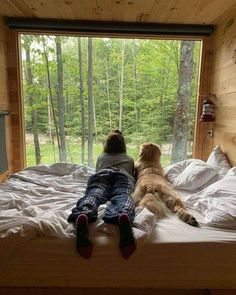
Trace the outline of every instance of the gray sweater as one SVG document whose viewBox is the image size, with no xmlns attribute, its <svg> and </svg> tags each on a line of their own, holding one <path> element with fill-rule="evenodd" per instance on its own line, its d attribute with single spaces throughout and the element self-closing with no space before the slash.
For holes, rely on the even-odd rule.
<svg viewBox="0 0 236 295">
<path fill-rule="evenodd" d="M 98 158 L 97 160 L 96 167 L 96 172 L 98 172 L 101 170 L 105 169 L 118 170 L 124 173 L 131 179 L 133 183 L 135 182 L 134 175 L 134 162 L 133 158 L 132 158 L 125 153 L 113 154 L 106 153 L 102 153 Z"/>
</svg>

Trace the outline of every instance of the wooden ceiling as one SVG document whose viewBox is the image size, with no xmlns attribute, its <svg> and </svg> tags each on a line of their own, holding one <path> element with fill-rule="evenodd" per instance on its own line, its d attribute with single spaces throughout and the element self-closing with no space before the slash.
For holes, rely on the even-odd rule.
<svg viewBox="0 0 236 295">
<path fill-rule="evenodd" d="M 227 10 L 236 4 L 236 0 L 0 0 L 0 15 L 4 16 L 13 17 L 38 18 L 48 18 L 57 19 L 102 21 L 135 22 L 161 23 L 184 24 L 216 24 L 218 18 Z"/>
</svg>

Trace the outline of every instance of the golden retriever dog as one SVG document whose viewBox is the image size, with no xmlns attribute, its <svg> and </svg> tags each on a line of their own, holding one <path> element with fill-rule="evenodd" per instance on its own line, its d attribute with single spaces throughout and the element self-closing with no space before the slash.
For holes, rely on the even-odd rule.
<svg viewBox="0 0 236 295">
<path fill-rule="evenodd" d="M 164 217 L 169 208 L 173 212 L 182 220 L 190 225 L 195 226 L 199 226 L 199 225 L 196 219 L 186 211 L 186 209 L 183 203 L 178 195 L 168 184 L 164 177 L 164 171 L 160 162 L 161 152 L 159 146 L 153 143 L 145 143 L 141 145 L 138 160 L 135 164 L 135 171 L 137 180 L 134 193 L 132 195 L 136 206 L 143 207 L 147 208 L 150 211 L 158 218 Z"/>
</svg>

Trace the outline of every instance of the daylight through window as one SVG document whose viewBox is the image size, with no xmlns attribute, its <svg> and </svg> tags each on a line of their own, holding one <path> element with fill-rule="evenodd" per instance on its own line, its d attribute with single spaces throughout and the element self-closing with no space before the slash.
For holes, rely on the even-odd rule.
<svg viewBox="0 0 236 295">
<path fill-rule="evenodd" d="M 198 89 L 199 64 L 201 47 L 201 41 L 179 40 L 155 40 L 133 39 L 78 37 L 21 34 L 22 72 L 26 138 L 26 154 L 27 166 L 35 165 L 40 163 L 47 164 L 64 161 L 94 166 L 97 158 L 101 151 L 104 139 L 112 129 L 121 129 L 127 141 L 128 152 L 133 158 L 137 159 L 139 145 L 147 141 L 156 143 L 161 146 L 163 167 L 192 156 L 196 100 Z"/>
</svg>

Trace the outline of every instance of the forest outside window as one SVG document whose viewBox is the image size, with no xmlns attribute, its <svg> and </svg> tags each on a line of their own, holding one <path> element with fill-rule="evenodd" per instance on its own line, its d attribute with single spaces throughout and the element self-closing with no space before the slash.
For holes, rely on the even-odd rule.
<svg viewBox="0 0 236 295">
<path fill-rule="evenodd" d="M 101 151 L 104 139 L 109 132 L 114 129 L 121 129 L 127 141 L 128 153 L 137 160 L 138 148 L 143 142 L 150 141 L 160 145 L 162 152 L 162 164 L 165 166 L 192 156 L 195 118 L 195 110 L 198 88 L 201 46 L 201 40 L 158 40 L 103 38 L 45 35 L 21 34 L 21 53 L 26 140 L 26 158 L 27 166 L 43 163 L 67 162 L 80 163 L 94 167 L 97 158 Z"/>
</svg>

